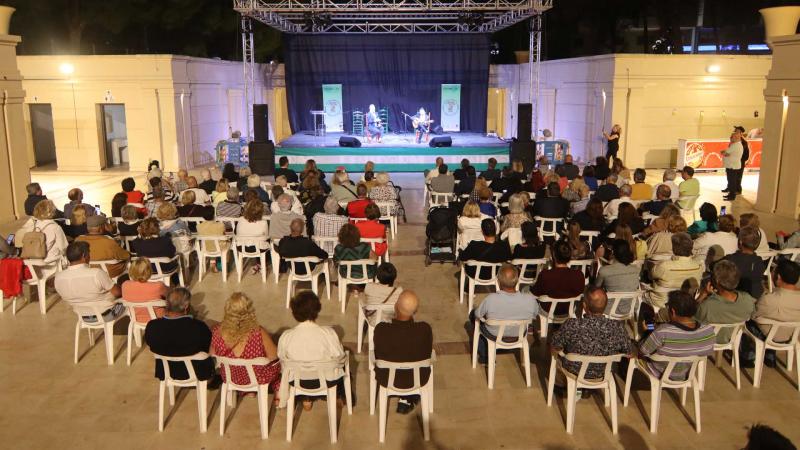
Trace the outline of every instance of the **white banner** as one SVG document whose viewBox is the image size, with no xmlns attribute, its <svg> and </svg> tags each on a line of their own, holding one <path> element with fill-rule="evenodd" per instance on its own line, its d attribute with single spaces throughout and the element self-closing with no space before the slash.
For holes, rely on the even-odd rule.
<svg viewBox="0 0 800 450">
<path fill-rule="evenodd" d="M 461 84 L 441 84 L 441 123 L 442 129 L 446 132 L 456 132 L 460 131 L 460 112 Z"/>
</svg>

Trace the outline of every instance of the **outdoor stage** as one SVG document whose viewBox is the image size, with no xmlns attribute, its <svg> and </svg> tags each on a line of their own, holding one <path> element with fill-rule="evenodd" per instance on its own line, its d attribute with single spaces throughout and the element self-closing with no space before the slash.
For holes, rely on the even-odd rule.
<svg viewBox="0 0 800 450">
<path fill-rule="evenodd" d="M 276 148 L 276 159 L 281 156 L 288 156 L 290 163 L 290 167 L 296 170 L 302 169 L 306 159 L 313 158 L 322 171 L 331 172 L 339 166 L 343 166 L 349 171 L 362 171 L 365 162 L 369 160 L 375 162 L 377 171 L 398 172 L 420 172 L 433 167 L 437 156 L 442 156 L 450 167 L 457 168 L 462 158 L 469 158 L 478 171 L 485 169 L 488 158 L 495 157 L 501 165 L 508 164 L 508 143 L 496 137 L 488 137 L 479 133 L 446 133 L 438 136 L 450 136 L 452 140 L 452 147 L 431 148 L 426 141 L 416 145 L 413 133 L 390 133 L 383 136 L 382 143 L 367 143 L 366 138 L 357 135 L 363 146 L 359 148 L 339 147 L 339 137 L 352 135 L 344 133 L 328 133 L 324 136 L 314 136 L 312 132 L 301 132 L 281 141 Z"/>
</svg>

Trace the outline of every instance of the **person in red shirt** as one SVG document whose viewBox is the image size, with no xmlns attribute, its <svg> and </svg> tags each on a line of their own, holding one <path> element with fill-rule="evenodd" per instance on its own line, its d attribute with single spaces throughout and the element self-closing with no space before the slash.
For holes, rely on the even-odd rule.
<svg viewBox="0 0 800 450">
<path fill-rule="evenodd" d="M 536 282 L 531 289 L 531 293 L 538 297 L 544 295 L 557 299 L 576 297 L 582 295 L 585 287 L 584 275 L 581 271 L 568 267 L 572 253 L 571 247 L 567 241 L 563 239 L 556 242 L 551 249 L 554 267 L 543 271 L 538 276 Z M 557 305 L 556 314 L 567 314 L 568 304 L 562 303 Z M 541 307 L 549 311 L 550 304 L 545 302 Z"/>
<path fill-rule="evenodd" d="M 128 203 L 139 204 L 144 204 L 144 193 L 138 190 L 135 190 L 135 182 L 133 178 L 129 177 L 123 179 L 121 183 L 123 191 L 126 194 Z"/>
<path fill-rule="evenodd" d="M 350 218 L 365 218 L 366 214 L 365 210 L 368 205 L 374 203 L 369 199 L 367 197 L 367 186 L 363 183 L 358 185 L 356 189 L 357 199 L 348 203 L 347 208 L 347 213 Z"/>
<path fill-rule="evenodd" d="M 366 206 L 365 211 L 366 221 L 360 221 L 355 223 L 355 224 L 359 231 L 362 238 L 386 238 L 386 226 L 378 221 L 381 215 L 380 209 L 375 203 L 371 203 Z M 388 246 L 386 242 L 375 244 L 374 251 L 377 256 L 383 256 L 386 252 Z"/>
</svg>

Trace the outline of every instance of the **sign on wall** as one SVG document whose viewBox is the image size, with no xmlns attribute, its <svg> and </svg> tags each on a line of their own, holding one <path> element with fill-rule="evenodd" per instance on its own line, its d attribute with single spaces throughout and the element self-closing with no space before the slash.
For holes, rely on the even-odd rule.
<svg viewBox="0 0 800 450">
<path fill-rule="evenodd" d="M 711 170 L 723 168 L 723 161 L 721 152 L 727 148 L 729 144 L 729 139 L 706 140 L 700 139 L 679 139 L 678 150 L 677 166 L 682 167 L 687 165 L 692 167 L 697 170 Z M 762 148 L 762 139 L 748 139 L 749 157 L 745 167 L 751 169 L 756 169 L 760 168 Z"/>
<path fill-rule="evenodd" d="M 444 131 L 449 132 L 456 132 L 460 131 L 460 112 L 461 84 L 441 84 L 441 125 Z"/>
<path fill-rule="evenodd" d="M 342 90 L 342 84 L 322 84 L 323 102 L 323 106 L 325 113 L 325 119 L 326 131 L 343 132 Z"/>
</svg>

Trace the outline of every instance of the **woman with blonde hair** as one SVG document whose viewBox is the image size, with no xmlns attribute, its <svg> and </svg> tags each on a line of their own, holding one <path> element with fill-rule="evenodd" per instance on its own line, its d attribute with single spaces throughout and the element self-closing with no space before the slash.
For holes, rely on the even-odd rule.
<svg viewBox="0 0 800 450">
<path fill-rule="evenodd" d="M 654 234 L 647 239 L 648 250 L 647 255 L 648 259 L 652 259 L 656 255 L 667 255 L 672 254 L 672 243 L 671 239 L 673 234 L 678 233 L 686 233 L 688 228 L 685 219 L 679 215 L 674 215 L 666 219 L 666 230 Z"/>
<path fill-rule="evenodd" d="M 523 223 L 531 221 L 531 216 L 525 211 L 527 193 L 523 194 L 522 192 L 514 194 L 509 198 L 508 208 L 509 212 L 504 216 L 500 229 L 501 234 L 511 228 L 520 228 Z"/>
<path fill-rule="evenodd" d="M 273 404 L 278 405 L 279 401 L 278 394 L 280 390 L 281 368 L 277 353 L 277 347 L 268 332 L 258 324 L 255 310 L 252 300 L 242 292 L 234 292 L 225 302 L 223 321 L 212 329 L 212 334 L 210 354 L 227 358 L 248 359 L 265 358 L 271 361 L 266 365 L 253 366 L 256 380 L 250 380 L 246 367 L 230 367 L 231 380 L 226 380 L 226 373 L 224 367 L 220 367 L 220 374 L 224 381 L 242 385 L 247 385 L 255 381 L 260 385 L 268 385 L 274 394 Z"/>
<path fill-rule="evenodd" d="M 156 217 L 160 223 L 160 234 L 175 238 L 185 236 L 189 234 L 189 229 L 187 224 L 178 218 L 178 211 L 176 206 L 172 203 L 168 202 L 164 202 L 159 205 L 156 211 Z"/>
<path fill-rule="evenodd" d="M 129 302 L 146 302 L 158 300 L 165 298 L 168 290 L 167 286 L 161 281 L 150 281 L 152 274 L 151 264 L 148 258 L 144 257 L 140 257 L 133 260 L 130 264 L 128 271 L 130 279 L 124 282 L 121 287 L 122 295 L 122 299 Z M 147 323 L 151 318 L 147 308 L 134 308 L 135 314 L 135 322 L 142 324 Z M 165 308 L 161 307 L 154 308 L 157 319 L 163 316 Z"/>
<path fill-rule="evenodd" d="M 69 225 L 64 225 L 64 231 L 66 236 L 71 239 L 75 239 L 79 236 L 88 234 L 88 230 L 86 222 L 87 216 L 87 206 L 83 204 L 79 204 L 72 208 Z"/>
<path fill-rule="evenodd" d="M 481 213 L 480 208 L 477 202 L 469 200 L 463 208 L 461 216 L 458 217 L 457 226 L 459 231 L 458 246 L 459 250 L 465 249 L 469 243 L 474 240 L 483 240 L 483 236 L 481 230 L 481 223 L 483 219 L 491 218 L 487 215 Z"/>
<path fill-rule="evenodd" d="M 656 233 L 667 229 L 668 219 L 673 216 L 681 216 L 680 209 L 674 204 L 666 204 L 659 216 L 652 220 L 650 224 L 642 233 L 643 236 L 648 237 Z"/>
<path fill-rule="evenodd" d="M 122 221 L 117 224 L 118 229 L 120 236 L 136 236 L 138 233 L 138 227 L 141 222 L 137 208 L 133 205 L 130 204 L 123 206 L 121 214 Z"/>
<path fill-rule="evenodd" d="M 390 179 L 388 172 L 380 172 L 375 175 L 376 185 L 369 190 L 369 198 L 376 201 L 393 201 L 397 199 L 397 194 L 393 186 L 389 185 Z"/>
<path fill-rule="evenodd" d="M 216 206 L 227 199 L 227 192 L 229 187 L 229 183 L 227 179 L 221 178 L 217 183 L 215 190 L 211 196 L 213 205 Z"/>
<path fill-rule="evenodd" d="M 332 179 L 331 188 L 331 195 L 339 202 L 348 202 L 356 199 L 357 197 L 355 185 L 353 183 L 350 179 L 346 171 L 342 170 L 337 170 Z"/>
</svg>

